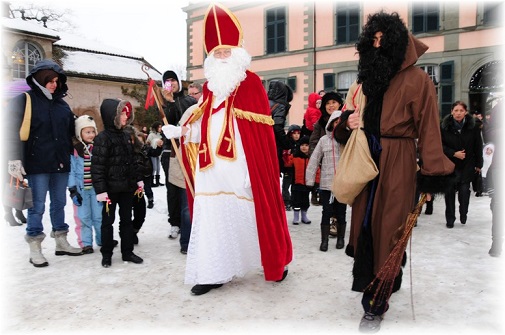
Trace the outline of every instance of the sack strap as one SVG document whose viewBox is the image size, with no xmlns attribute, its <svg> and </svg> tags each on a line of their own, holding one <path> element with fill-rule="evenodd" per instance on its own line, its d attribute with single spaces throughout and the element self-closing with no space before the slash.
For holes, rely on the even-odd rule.
<svg viewBox="0 0 505 335">
<path fill-rule="evenodd" d="M 279 104 L 280 103 L 275 103 L 271 108 L 271 112 L 273 112 Z"/>
<path fill-rule="evenodd" d="M 354 93 L 352 98 L 353 106 L 356 107 L 356 105 L 355 98 L 361 88 L 361 84 L 359 84 L 358 87 Z"/>
<path fill-rule="evenodd" d="M 31 125 L 32 109 L 31 102 L 31 98 L 29 94 L 25 92 L 26 98 L 26 102 L 24 115 L 21 127 L 19 132 L 21 141 L 27 141 L 29 137 L 30 129 Z"/>
</svg>

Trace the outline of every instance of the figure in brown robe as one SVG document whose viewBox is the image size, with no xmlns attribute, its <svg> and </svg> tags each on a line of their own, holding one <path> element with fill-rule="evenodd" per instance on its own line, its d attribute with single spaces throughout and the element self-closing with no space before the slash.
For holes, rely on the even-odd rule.
<svg viewBox="0 0 505 335">
<path fill-rule="evenodd" d="M 373 331 L 379 330 L 383 314 L 387 311 L 389 296 L 374 300 L 375 287 L 369 285 L 383 265 L 405 229 L 406 218 L 411 210 L 416 189 L 417 149 L 423 162 L 417 177 L 421 193 L 441 193 L 448 184 L 455 165 L 443 154 L 439 122 L 439 111 L 434 84 L 428 75 L 414 64 L 428 47 L 411 35 L 397 13 L 380 12 L 369 16 L 357 45 L 359 59 L 357 85 L 361 85 L 366 98 L 366 106 L 354 106 L 346 104 L 347 111 L 342 114 L 341 126 L 335 132 L 335 139 L 344 144 L 353 129 L 359 126 L 360 113 L 363 113 L 364 130 L 367 135 L 371 151 L 380 173 L 356 198 L 352 206 L 351 231 L 346 253 L 354 258 L 352 290 L 364 292 L 362 302 L 365 314 L 361 322 L 371 320 Z M 393 291 L 399 290 L 402 273 L 399 267 L 393 270 L 395 278 Z"/>
</svg>

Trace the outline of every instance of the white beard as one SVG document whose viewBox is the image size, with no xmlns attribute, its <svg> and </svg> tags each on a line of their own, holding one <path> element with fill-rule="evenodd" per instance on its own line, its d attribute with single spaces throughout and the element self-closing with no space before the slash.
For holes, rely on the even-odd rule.
<svg viewBox="0 0 505 335">
<path fill-rule="evenodd" d="M 208 56 L 204 63 L 204 73 L 206 78 L 207 78 L 209 90 L 219 99 L 224 99 L 230 95 L 239 83 L 245 79 L 246 75 L 246 71 L 250 65 L 251 61 L 251 57 L 244 48 L 232 48 L 232 52 L 231 56 L 225 59 L 219 59 L 215 58 L 213 53 Z"/>
</svg>

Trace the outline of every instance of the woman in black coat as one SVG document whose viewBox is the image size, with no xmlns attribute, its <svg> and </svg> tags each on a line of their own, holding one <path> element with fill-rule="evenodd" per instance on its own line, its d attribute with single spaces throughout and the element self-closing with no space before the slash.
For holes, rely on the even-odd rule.
<svg viewBox="0 0 505 335">
<path fill-rule="evenodd" d="M 466 224 L 470 197 L 470 184 L 474 178 L 476 173 L 480 173 L 483 163 L 481 130 L 476 124 L 474 118 L 468 114 L 467 105 L 461 101 L 457 101 L 452 104 L 451 114 L 445 117 L 441 124 L 441 130 L 443 149 L 445 154 L 455 165 L 456 186 L 445 194 L 445 202 L 446 206 L 445 215 L 447 228 L 453 228 L 455 219 L 455 202 L 456 192 L 458 192 L 458 196 L 460 219 L 461 224 Z"/>
</svg>

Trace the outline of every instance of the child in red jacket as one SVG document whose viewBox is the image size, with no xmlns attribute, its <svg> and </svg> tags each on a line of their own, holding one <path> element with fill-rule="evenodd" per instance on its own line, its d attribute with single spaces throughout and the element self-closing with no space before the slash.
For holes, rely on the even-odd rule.
<svg viewBox="0 0 505 335">
<path fill-rule="evenodd" d="M 299 142 L 299 150 L 290 155 L 287 166 L 291 167 L 292 166 L 294 170 L 294 175 L 291 187 L 291 204 L 294 211 L 294 215 L 293 224 L 297 226 L 300 222 L 300 211 L 301 213 L 301 222 L 308 224 L 312 223 L 307 216 L 307 211 L 310 206 L 309 198 L 311 189 L 305 185 L 305 176 L 306 170 L 309 160 L 309 136 L 303 136 Z"/>
</svg>

